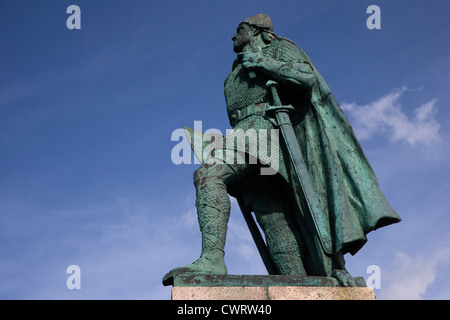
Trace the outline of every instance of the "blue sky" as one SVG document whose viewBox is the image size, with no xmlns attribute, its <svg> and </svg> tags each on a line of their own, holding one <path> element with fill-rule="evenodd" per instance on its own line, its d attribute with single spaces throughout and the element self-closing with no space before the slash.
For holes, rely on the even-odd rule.
<svg viewBox="0 0 450 320">
<path fill-rule="evenodd" d="M 450 6 L 446 1 L 325 0 L 315 1 L 113 1 L 21 1 L 4 0 L 0 4 L 0 299 L 170 299 L 170 288 L 161 286 L 161 277 L 170 269 L 192 262 L 200 254 L 200 235 L 196 221 L 192 175 L 198 164 L 174 165 L 169 157 L 176 143 L 169 138 L 174 130 L 202 121 L 203 129 L 216 128 L 224 132 L 229 127 L 223 93 L 223 82 L 230 71 L 234 57 L 231 39 L 239 22 L 257 12 L 271 15 L 276 34 L 289 38 L 308 53 L 351 122 L 376 173 L 382 190 L 404 221 L 368 234 L 369 243 L 356 255 L 347 257 L 347 267 L 353 275 L 368 278 L 367 268 L 374 264 L 381 268 L 381 283 L 375 294 L 381 299 L 450 299 L 448 272 L 450 265 L 450 167 L 449 163 L 450 103 L 450 55 L 448 11 Z M 237 205 L 233 203 L 226 248 L 226 259 L 229 274 L 265 274 L 264 269 Z M 376 3 L 381 9 L 381 30 L 370 30 L 366 27 L 367 7 Z M 81 7 L 81 30 L 68 30 L 66 9 L 71 3 Z M 68 290 L 66 267 L 74 264 L 81 268 L 81 290 Z"/>
</svg>

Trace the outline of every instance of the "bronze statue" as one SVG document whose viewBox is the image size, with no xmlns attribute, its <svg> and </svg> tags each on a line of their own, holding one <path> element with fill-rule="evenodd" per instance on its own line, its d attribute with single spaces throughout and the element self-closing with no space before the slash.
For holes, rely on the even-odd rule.
<svg viewBox="0 0 450 320">
<path fill-rule="evenodd" d="M 175 274 L 189 272 L 227 274 L 224 258 L 224 250 L 230 207 L 229 194 L 237 198 L 269 274 L 335 277 L 342 286 L 356 286 L 354 279 L 346 272 L 344 257 L 346 253 L 354 254 L 367 242 L 366 233 L 401 220 L 390 206 L 380 191 L 377 180 L 349 123 L 326 84 L 307 55 L 290 40 L 276 35 L 270 18 L 263 13 L 249 17 L 240 23 L 233 38 L 233 48 L 237 55 L 230 74 L 225 80 L 224 89 L 228 115 L 233 130 L 241 129 L 245 132 L 251 129 L 266 130 L 280 130 L 281 134 L 276 174 L 261 174 L 260 168 L 268 165 L 258 150 L 250 152 L 251 141 L 243 144 L 238 148 L 224 147 L 224 152 L 232 153 L 232 158 L 245 158 L 245 162 L 227 161 L 217 153 L 213 155 L 222 160 L 203 164 L 195 172 L 196 204 L 200 229 L 202 236 L 202 251 L 199 259 L 183 267 L 174 269 L 163 277 L 164 285 L 170 284 Z M 252 211 L 265 236 L 263 240 L 251 216 Z M 270 144 L 277 143 L 271 135 L 267 135 Z"/>
</svg>

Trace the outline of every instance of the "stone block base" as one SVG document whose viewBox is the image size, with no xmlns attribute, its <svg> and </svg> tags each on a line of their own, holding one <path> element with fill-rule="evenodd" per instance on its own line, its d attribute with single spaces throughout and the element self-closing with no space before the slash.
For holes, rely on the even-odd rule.
<svg viewBox="0 0 450 320">
<path fill-rule="evenodd" d="M 267 291 L 265 287 L 172 287 L 172 300 L 267 300 Z"/>
<path fill-rule="evenodd" d="M 377 300 L 373 289 L 366 287 L 268 287 L 268 296 L 269 300 Z"/>
<path fill-rule="evenodd" d="M 363 287 L 324 287 L 276 286 L 270 287 L 172 287 L 172 300 L 376 300 L 373 288 Z"/>
<path fill-rule="evenodd" d="M 172 282 L 172 300 L 376 300 L 374 289 L 366 287 L 363 279 L 355 278 L 360 286 L 356 287 L 341 287 L 335 278 L 327 277 L 305 276 L 292 276 L 272 275 L 268 276 L 258 275 L 221 275 L 207 274 L 188 273 L 175 275 Z"/>
</svg>

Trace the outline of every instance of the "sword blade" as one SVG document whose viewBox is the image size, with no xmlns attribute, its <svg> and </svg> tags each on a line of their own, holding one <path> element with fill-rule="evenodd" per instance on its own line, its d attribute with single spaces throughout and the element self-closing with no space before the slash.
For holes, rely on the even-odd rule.
<svg viewBox="0 0 450 320">
<path fill-rule="evenodd" d="M 273 81 L 269 81 L 267 84 L 271 89 L 275 106 L 272 107 L 270 111 L 274 112 L 277 123 L 280 128 L 280 130 L 294 168 L 301 190 L 299 190 L 306 201 L 309 210 L 321 243 L 324 250 L 327 254 L 332 254 L 332 243 L 328 225 L 325 219 L 313 184 L 296 136 L 289 114 L 289 110 L 293 110 L 293 106 L 283 106 L 279 97 L 276 87 L 277 83 Z"/>
<path fill-rule="evenodd" d="M 322 245 L 326 253 L 331 254 L 332 252 L 331 240 L 329 234 L 326 221 L 325 221 L 323 213 L 307 167 L 296 136 L 293 127 L 287 112 L 278 112 L 276 115 L 277 122 L 279 125 L 284 140 L 297 177 L 301 188 L 300 188 L 306 201 L 309 210 L 311 214 Z"/>
</svg>

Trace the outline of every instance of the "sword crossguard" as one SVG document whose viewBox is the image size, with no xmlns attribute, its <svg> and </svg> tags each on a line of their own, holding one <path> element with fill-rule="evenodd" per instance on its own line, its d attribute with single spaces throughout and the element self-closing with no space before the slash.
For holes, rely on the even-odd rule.
<svg viewBox="0 0 450 320">
<path fill-rule="evenodd" d="M 282 105 L 282 103 L 279 97 L 277 90 L 278 83 L 276 81 L 270 80 L 265 85 L 271 90 L 272 94 L 273 102 L 273 106 L 271 106 L 265 111 L 269 112 L 273 112 L 275 114 L 282 112 L 280 113 L 290 113 L 288 112 L 295 109 L 292 105 Z M 283 121 L 283 123 L 286 122 L 286 121 Z M 287 122 L 289 122 L 288 118 Z"/>
<path fill-rule="evenodd" d="M 281 106 L 282 104 L 282 103 L 279 97 L 277 89 L 278 84 L 276 81 L 270 80 L 266 83 L 266 86 L 270 89 L 272 93 L 273 103 L 276 106 Z"/>
<path fill-rule="evenodd" d="M 269 106 L 266 110 L 267 113 L 275 113 L 273 114 L 280 112 L 285 112 L 289 113 L 291 111 L 296 109 L 291 105 L 280 105 L 278 106 Z"/>
<path fill-rule="evenodd" d="M 278 85 L 278 83 L 277 82 L 273 80 L 269 80 L 268 82 L 267 80 L 266 86 L 270 87 L 269 88 L 273 86 L 277 87 Z"/>
</svg>

